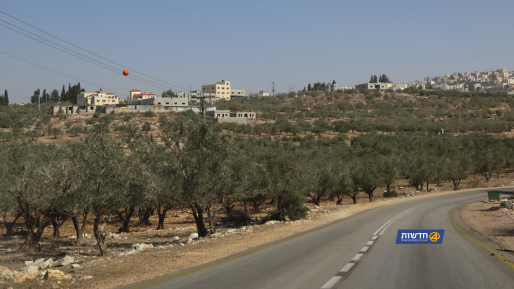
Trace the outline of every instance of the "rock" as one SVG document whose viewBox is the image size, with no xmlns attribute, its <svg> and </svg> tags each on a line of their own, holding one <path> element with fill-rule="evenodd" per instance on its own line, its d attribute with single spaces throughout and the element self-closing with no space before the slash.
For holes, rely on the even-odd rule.
<svg viewBox="0 0 514 289">
<path fill-rule="evenodd" d="M 114 239 L 118 239 L 121 237 L 117 234 L 112 234 L 112 238 Z"/>
<path fill-rule="evenodd" d="M 35 262 L 33 261 L 25 261 L 25 265 L 28 266 L 33 264 Z"/>
<path fill-rule="evenodd" d="M 80 266 L 80 265 L 75 263 L 70 265 L 72 266 L 70 267 L 75 268 L 79 268 Z"/>
<path fill-rule="evenodd" d="M 32 265 L 34 266 L 38 266 L 44 262 L 44 258 L 38 258 L 40 259 L 36 259 Z"/>
<path fill-rule="evenodd" d="M 43 269 L 47 267 L 52 266 L 54 262 L 53 261 L 51 258 L 47 260 L 41 264 L 39 266 L 40 269 Z"/>
<path fill-rule="evenodd" d="M 37 275 L 39 268 L 38 266 L 28 265 L 30 266 L 27 266 L 21 269 L 20 271 L 32 274 Z"/>
<path fill-rule="evenodd" d="M 19 272 L 15 274 L 14 275 L 14 282 L 17 283 L 21 283 L 25 281 L 26 279 L 30 279 L 32 280 L 36 279 L 36 276 L 34 274 L 25 272 Z"/>
<path fill-rule="evenodd" d="M 173 239 L 175 241 L 179 240 L 180 238 L 178 236 L 174 236 Z"/>
<path fill-rule="evenodd" d="M 51 278 L 59 280 L 70 279 L 71 279 L 71 275 L 65 275 L 62 271 L 58 270 L 56 270 L 48 269 L 44 277 L 47 280 Z"/>
<path fill-rule="evenodd" d="M 500 207 L 505 208 L 511 207 L 513 205 L 512 201 L 504 200 L 502 201 L 501 202 Z"/>
<path fill-rule="evenodd" d="M 191 239 L 199 238 L 198 237 L 198 233 L 193 233 L 188 237 Z"/>
<path fill-rule="evenodd" d="M 290 221 L 290 219 L 287 215 L 284 217 L 285 221 Z"/>
<path fill-rule="evenodd" d="M 63 266 L 67 266 L 74 262 L 74 257 L 72 256 L 66 255 L 65 257 L 56 261 L 56 264 L 59 265 Z"/>
<path fill-rule="evenodd" d="M 153 248 L 153 245 L 149 244 L 143 244 L 137 243 L 132 245 L 132 249 L 135 251 L 141 251 L 147 249 Z"/>
<path fill-rule="evenodd" d="M 0 277 L 2 277 L 6 279 L 11 279 L 13 276 L 13 272 L 9 269 L 5 267 L 0 266 Z"/>
</svg>

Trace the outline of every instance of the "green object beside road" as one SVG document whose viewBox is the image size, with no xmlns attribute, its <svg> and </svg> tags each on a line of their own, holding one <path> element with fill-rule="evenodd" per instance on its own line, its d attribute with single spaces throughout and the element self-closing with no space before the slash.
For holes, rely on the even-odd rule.
<svg viewBox="0 0 514 289">
<path fill-rule="evenodd" d="M 496 191 L 490 191 L 492 192 L 488 192 L 488 197 L 489 201 L 494 200 L 498 200 L 499 202 L 500 198 L 500 192 Z"/>
</svg>

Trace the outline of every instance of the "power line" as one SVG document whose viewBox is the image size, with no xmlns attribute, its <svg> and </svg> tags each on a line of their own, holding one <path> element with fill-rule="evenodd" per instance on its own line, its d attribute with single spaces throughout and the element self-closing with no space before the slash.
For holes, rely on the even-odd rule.
<svg viewBox="0 0 514 289">
<path fill-rule="evenodd" d="M 0 51 L 0 53 L 11 57 L 19 60 L 33 65 L 47 70 L 64 76 L 77 80 L 83 83 L 89 84 L 98 87 L 103 87 L 96 84 L 91 83 L 63 73 L 59 72 L 49 68 L 43 66 L 24 59 L 18 57 L 2 51 Z M 120 93 L 115 91 L 108 88 L 107 89 L 107 90 L 115 92 L 118 94 L 123 95 L 129 95 L 125 93 Z"/>
<path fill-rule="evenodd" d="M 25 32 L 40 38 L 52 44 L 67 50 L 71 52 L 86 58 L 92 61 L 99 63 L 100 64 L 92 63 L 96 65 L 103 66 L 101 65 L 114 69 L 110 71 L 112 71 L 116 73 L 118 73 L 118 68 L 112 66 L 101 62 L 97 60 L 77 52 L 70 49 L 57 43 L 51 41 L 40 36 L 15 25 L 1 19 L 0 20 L 1 21 L 19 29 Z M 162 89 L 162 85 L 143 78 L 136 76 L 131 76 L 130 78 L 151 83 L 161 86 L 160 88 Z M 48 45 L 47 43 L 41 41 L 37 39 L 31 37 L 20 32 L 10 28 L 2 24 L 0 24 L 0 26 L 2 26 L 12 30 L 25 36 L 45 44 Z M 56 48 L 50 45 L 49 46 Z M 72 55 L 76 57 L 78 56 Z M 58 49 L 61 51 L 63 50 Z"/>
<path fill-rule="evenodd" d="M 16 20 L 37 30 L 57 39 L 61 41 L 79 49 L 88 53 L 117 65 L 123 68 L 126 68 L 132 71 L 153 79 L 172 86 L 185 90 L 187 90 L 187 89 L 170 83 L 153 77 L 145 74 L 129 67 L 122 65 L 116 62 L 110 60 L 92 52 L 81 47 L 71 43 L 56 36 L 52 34 L 38 28 L 9 14 L 0 10 L 0 14 L 1 13 Z"/>
<path fill-rule="evenodd" d="M 120 72 L 112 68 L 104 66 L 106 64 L 99 64 L 83 58 L 72 53 L 77 53 L 75 52 L 71 53 L 40 40 L 16 30 L 4 25 L 0 23 L 0 26 L 2 26 L 8 29 L 25 36 L 41 43 L 51 47 L 65 53 L 97 66 L 98 66 L 115 73 L 118 74 Z M 146 84 L 157 87 L 161 89 L 167 89 L 167 87 L 161 86 L 160 87 L 147 82 L 147 81 L 136 76 L 127 76 L 132 79 L 137 80 Z"/>
</svg>

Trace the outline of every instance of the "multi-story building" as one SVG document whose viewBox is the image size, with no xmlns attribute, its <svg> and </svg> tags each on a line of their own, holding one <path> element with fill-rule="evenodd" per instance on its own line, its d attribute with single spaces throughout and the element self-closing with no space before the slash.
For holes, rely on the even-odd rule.
<svg viewBox="0 0 514 289">
<path fill-rule="evenodd" d="M 217 82 L 214 84 L 206 85 L 202 85 L 202 89 L 201 92 L 204 93 L 213 93 L 216 95 L 216 99 L 219 100 L 223 99 L 226 100 L 230 100 L 231 96 L 231 87 L 230 82 L 222 80 L 221 82 Z"/>
<path fill-rule="evenodd" d="M 77 104 L 94 105 L 114 105 L 119 104 L 119 97 L 114 94 L 115 93 L 109 92 L 104 92 L 100 89 L 99 91 L 93 92 L 84 92 L 77 94 Z"/>
<path fill-rule="evenodd" d="M 140 91 L 142 90 L 136 89 L 131 89 L 130 92 L 129 99 L 130 103 L 136 103 L 141 100 L 153 98 L 157 97 L 155 93 L 144 93 Z"/>
</svg>

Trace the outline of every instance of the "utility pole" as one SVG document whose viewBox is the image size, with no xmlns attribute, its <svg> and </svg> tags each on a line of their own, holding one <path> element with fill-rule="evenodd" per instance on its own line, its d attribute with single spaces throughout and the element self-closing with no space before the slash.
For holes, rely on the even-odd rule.
<svg viewBox="0 0 514 289">
<path fill-rule="evenodd" d="M 202 120 L 205 120 L 205 96 L 203 92 L 200 92 L 201 109 Z"/>
<path fill-rule="evenodd" d="M 273 80 L 272 85 L 272 91 L 274 97 L 275 95 L 275 90 L 274 86 L 275 82 Z"/>
</svg>

